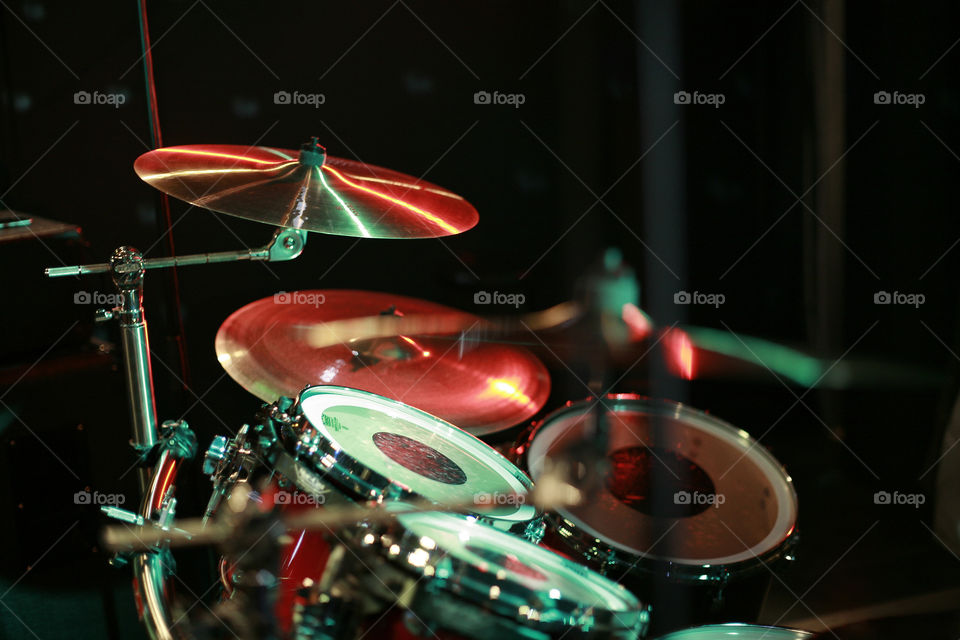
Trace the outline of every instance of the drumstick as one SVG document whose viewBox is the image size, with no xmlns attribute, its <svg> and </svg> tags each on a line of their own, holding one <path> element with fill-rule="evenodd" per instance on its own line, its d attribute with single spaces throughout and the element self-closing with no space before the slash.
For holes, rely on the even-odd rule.
<svg viewBox="0 0 960 640">
<path fill-rule="evenodd" d="M 549 329 L 559 326 L 580 316 L 582 312 L 580 306 L 572 302 L 564 302 L 544 310 L 526 314 L 513 318 L 478 318 L 468 314 L 387 316 L 381 315 L 333 321 L 318 324 L 306 325 L 301 329 L 304 342 L 315 349 L 348 343 L 352 341 L 391 337 L 399 334 L 408 335 L 421 335 L 461 333 L 468 341 L 472 336 L 499 335 L 518 332 L 527 329 L 533 331 Z"/>
<path fill-rule="evenodd" d="M 375 507 L 354 506 L 330 507 L 303 512 L 282 514 L 276 524 L 284 530 L 335 530 L 362 522 L 378 524 L 390 522 L 397 516 L 409 513 L 438 512 L 455 512 L 483 516 L 487 505 L 475 495 L 470 501 L 442 504 L 419 500 L 390 503 L 390 507 L 379 505 Z M 142 525 L 108 526 L 103 530 L 102 541 L 104 548 L 116 552 L 143 551 L 165 544 L 174 547 L 219 544 L 234 536 L 237 524 L 223 519 L 208 521 L 198 518 L 178 520 L 175 527 L 164 529 L 152 522 Z M 566 481 L 561 472 L 556 471 L 543 474 L 531 493 L 497 494 L 508 504 L 530 503 L 544 511 L 555 510 L 559 507 L 577 505 L 581 499 L 580 492 Z M 241 502 L 246 500 L 246 495 L 236 499 Z M 236 500 L 231 495 L 231 504 Z"/>
</svg>

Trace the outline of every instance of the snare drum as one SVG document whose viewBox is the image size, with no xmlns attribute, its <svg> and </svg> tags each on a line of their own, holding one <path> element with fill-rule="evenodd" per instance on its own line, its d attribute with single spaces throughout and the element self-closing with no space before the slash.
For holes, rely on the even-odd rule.
<svg viewBox="0 0 960 640">
<path fill-rule="evenodd" d="M 803 640 L 814 637 L 812 633 L 805 631 L 786 628 L 735 623 L 727 623 L 695 627 L 671 633 L 657 640 L 726 640 L 730 639 L 739 640 Z"/>
<path fill-rule="evenodd" d="M 546 544 L 625 584 L 653 607 L 653 632 L 660 633 L 690 625 L 734 619 L 755 621 L 771 576 L 767 565 L 789 557 L 796 538 L 797 501 L 791 479 L 770 453 L 743 431 L 709 415 L 680 404 L 624 394 L 605 397 L 602 407 L 609 433 L 607 478 L 583 504 L 548 514 Z M 587 401 L 568 404 L 528 430 L 515 448 L 515 456 L 535 481 L 552 460 L 575 459 L 575 454 L 593 434 L 594 404 Z"/>
<path fill-rule="evenodd" d="M 358 566 L 346 565 L 341 568 L 345 579 L 354 580 L 365 574 L 371 586 L 365 593 L 387 589 L 396 598 L 382 602 L 385 611 L 400 610 L 403 615 L 374 614 L 378 621 L 366 631 L 373 637 L 410 637 L 413 633 L 428 637 L 490 639 L 520 638 L 543 640 L 560 637 L 633 639 L 646 635 L 650 612 L 628 590 L 585 567 L 535 544 L 490 527 L 469 516 L 436 512 L 424 512 L 399 515 L 392 525 L 363 525 L 350 535 L 347 541 Z M 396 620 L 403 618 L 414 628 L 408 633 L 397 633 Z"/>
</svg>

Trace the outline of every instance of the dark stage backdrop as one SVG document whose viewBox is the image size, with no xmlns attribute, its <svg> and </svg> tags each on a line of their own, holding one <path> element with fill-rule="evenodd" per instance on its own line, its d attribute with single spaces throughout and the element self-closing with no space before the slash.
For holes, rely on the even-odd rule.
<svg viewBox="0 0 960 640">
<path fill-rule="evenodd" d="M 313 134 L 334 154 L 421 176 L 465 196 L 480 211 L 480 225 L 466 234 L 440 240 L 396 241 L 310 236 L 304 255 L 291 263 L 220 265 L 179 270 L 191 389 L 180 385 L 162 277 L 146 276 L 161 418 L 186 416 L 205 447 L 214 434 L 235 430 L 259 405 L 219 368 L 212 344 L 218 326 L 235 308 L 285 289 L 345 288 L 398 292 L 477 312 L 514 312 L 473 304 L 476 291 L 524 293 L 526 312 L 570 298 L 576 280 L 607 246 L 617 246 L 637 269 L 645 292 L 657 281 L 672 290 L 724 294 L 722 307 L 689 305 L 665 317 L 806 346 L 814 344 L 809 240 L 824 228 L 841 248 L 842 305 L 832 322 L 840 337 L 829 357 L 876 357 L 953 372 L 958 360 L 955 277 L 960 257 L 955 176 L 960 167 L 958 9 L 954 3 L 851 2 L 844 11 L 845 30 L 837 35 L 821 22 L 822 6 L 813 2 L 679 3 L 676 33 L 657 21 L 655 6 L 622 2 L 231 2 L 148 1 L 164 144 L 230 143 L 295 148 Z M 156 193 L 134 175 L 132 161 L 150 148 L 136 2 L 75 3 L 25 0 L 0 7 L 0 199 L 6 207 L 82 226 L 88 260 L 100 261 L 122 243 L 162 256 Z M 761 435 L 797 479 L 809 552 L 789 583 L 802 594 L 875 519 L 873 491 L 925 485 L 950 386 L 808 396 L 801 402 L 772 376 L 757 383 L 696 383 L 686 391 L 691 402 Z M 64 396 L 41 380 L 29 390 L 12 384 L 8 401 L 26 407 L 64 405 L 99 422 L 96 441 L 58 437 L 59 462 L 41 445 L 7 473 L 19 482 L 7 493 L 14 508 L 31 486 L 35 508 L 56 511 L 84 486 L 133 494 L 131 479 L 118 480 L 127 431 L 117 375 L 107 367 L 100 376 L 74 375 Z M 69 586 L 95 604 L 71 607 L 59 618 L 25 603 L 24 623 L 62 638 L 62 620 L 101 620 L 90 636 L 130 637 L 132 610 L 124 571 L 107 575 L 95 543 L 96 515 L 86 510 L 50 520 L 48 528 L 14 530 L 4 581 L 10 586 L 74 520 L 84 521 L 85 533 L 70 532 L 62 551 L 36 566 L 50 575 L 11 590 L 29 604 L 64 587 L 59 568 L 78 565 Z M 38 280 L 32 295 L 3 300 L 3 331 L 34 347 L 3 356 L 10 367 L 71 347 L 30 314 L 35 303 L 68 320 L 88 320 L 94 307 L 74 303 L 74 291 L 111 293 L 107 279 L 77 279 L 69 292 Z M 837 158 L 817 164 L 814 43 L 819 37 L 842 40 L 845 127 Z M 272 229 L 173 202 L 174 237 L 179 254 L 262 245 Z M 862 548 L 877 564 L 900 534 L 933 545 L 915 513 L 887 514 Z M 845 218 L 836 229 L 817 216 L 814 183 L 837 166 L 846 173 Z M 686 197 L 644 211 L 645 196 L 668 185 L 644 183 L 644 166 L 676 166 L 666 176 Z M 847 581 L 823 583 L 808 601 L 826 606 L 862 604 L 871 597 Z M 686 255 L 650 259 L 666 251 L 645 237 L 644 216 L 676 227 Z M 38 245 L 32 267 L 0 257 L 0 278 L 6 286 L 62 259 Z M 560 364 L 548 362 L 556 377 L 550 408 L 588 393 Z M 185 579 L 198 596 L 210 584 L 210 557 L 199 552 L 182 563 Z M 5 420 L 6 459 L 17 459 L 6 433 L 31 441 L 45 412 Z M 183 480 L 183 511 L 197 513 L 209 487 L 196 469 Z M 882 291 L 924 294 L 920 307 L 874 304 Z M 916 568 L 922 582 L 938 583 L 950 557 Z M 2 608 L 0 637 L 21 637 L 25 629 Z M 876 92 L 900 95 L 924 96 L 922 104 L 887 104 Z M 840 510 L 859 513 L 835 531 L 833 517 Z M 620 390 L 645 390 L 639 377 L 626 377 Z M 890 583 L 886 596 L 910 594 L 909 586 Z M 644 132 L 641 122 L 663 122 L 662 131 Z M 96 329 L 103 340 L 117 339 L 109 329 Z M 687 105 L 673 90 L 693 96 Z M 62 433 L 52 425 L 36 433 Z"/>
</svg>

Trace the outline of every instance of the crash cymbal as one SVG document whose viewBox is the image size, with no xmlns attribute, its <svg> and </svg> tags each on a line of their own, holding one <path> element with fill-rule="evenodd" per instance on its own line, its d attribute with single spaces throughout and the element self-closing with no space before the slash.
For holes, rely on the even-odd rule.
<svg viewBox="0 0 960 640">
<path fill-rule="evenodd" d="M 325 149 L 314 140 L 299 151 L 235 145 L 189 145 L 156 149 L 140 156 L 134 166 L 136 172 L 147 183 L 176 198 L 210 210 L 272 225 L 336 235 L 376 238 L 427 238 L 459 234 L 473 227 L 479 221 L 476 209 L 460 196 L 433 184 L 389 169 L 326 155 Z"/>
<path fill-rule="evenodd" d="M 466 327 L 482 325 L 481 318 L 440 305 L 395 294 L 345 290 L 320 290 L 283 293 L 251 303 L 234 312 L 221 326 L 216 337 L 216 350 L 222 366 L 244 388 L 265 401 L 272 402 L 282 395 L 295 396 L 307 385 L 328 384 L 357 388 L 407 403 L 478 435 L 503 430 L 530 418 L 543 406 L 549 394 L 550 382 L 546 368 L 532 353 L 522 347 L 489 343 L 464 344 L 451 340 L 396 333 L 352 341 L 346 337 L 336 343 L 312 348 L 304 338 L 304 329 L 353 318 L 373 316 L 402 325 L 404 315 L 428 316 Z"/>
</svg>

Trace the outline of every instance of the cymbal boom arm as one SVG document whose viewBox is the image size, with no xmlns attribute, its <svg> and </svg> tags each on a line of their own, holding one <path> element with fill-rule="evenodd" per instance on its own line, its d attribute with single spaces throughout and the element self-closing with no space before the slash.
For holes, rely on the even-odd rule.
<svg viewBox="0 0 960 640">
<path fill-rule="evenodd" d="M 194 254 L 166 257 L 142 259 L 142 266 L 144 270 L 206 264 L 246 261 L 264 261 L 275 262 L 291 260 L 299 256 L 306 243 L 306 232 L 298 229 L 278 228 L 268 245 L 253 249 Z M 86 265 L 79 265 L 47 268 L 44 273 L 49 277 L 58 277 L 88 275 L 107 273 L 112 271 L 111 263 L 97 263 Z"/>
</svg>

